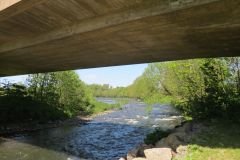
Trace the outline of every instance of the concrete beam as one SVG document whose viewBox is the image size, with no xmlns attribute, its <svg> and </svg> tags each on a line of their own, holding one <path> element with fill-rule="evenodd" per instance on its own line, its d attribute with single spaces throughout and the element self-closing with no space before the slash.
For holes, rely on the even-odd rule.
<svg viewBox="0 0 240 160">
<path fill-rule="evenodd" d="M 0 22 L 9 18 L 16 15 L 29 9 L 36 5 L 37 5 L 47 0 L 0 0 Z"/>
<path fill-rule="evenodd" d="M 93 18 L 81 21 L 76 23 L 72 25 L 62 27 L 44 34 L 39 35 L 32 38 L 24 38 L 15 42 L 11 42 L 0 45 L 0 53 L 18 49 L 28 47 L 47 42 L 71 36 L 82 33 L 84 33 L 100 29 L 118 25 L 145 18 L 155 16 L 172 12 L 176 11 L 206 4 L 222 0 L 163 0 L 159 1 L 155 0 L 148 0 L 147 6 L 142 6 L 128 10 L 125 10 L 121 12 Z M 30 3 L 25 4 L 19 11 L 21 11 L 37 3 L 40 3 L 40 0 L 29 0 Z M 1 13 L 0 15 L 0 21 L 1 19 Z"/>
<path fill-rule="evenodd" d="M 143 63 L 195 58 L 230 56 L 236 56 L 240 55 L 240 1 L 232 0 L 137 0 L 131 1 L 125 0 L 121 0 L 121 8 L 116 9 L 119 5 L 119 0 L 111 0 L 111 5 L 105 1 L 97 6 L 98 12 L 94 13 L 89 10 L 93 9 L 97 2 L 93 1 L 95 5 L 87 4 L 87 8 L 82 5 L 83 0 L 59 1 L 46 0 L 46 2 L 39 5 L 35 5 L 19 14 L 0 22 L 0 63 L 0 75 L 13 75 L 44 72 L 118 65 Z M 102 5 L 107 11 L 99 12 Z M 80 16 L 81 20 L 75 20 Z"/>
<path fill-rule="evenodd" d="M 21 1 L 22 0 L 6 0 L 8 1 L 4 0 L 0 0 L 0 11 L 1 11 L 17 3 Z"/>
</svg>

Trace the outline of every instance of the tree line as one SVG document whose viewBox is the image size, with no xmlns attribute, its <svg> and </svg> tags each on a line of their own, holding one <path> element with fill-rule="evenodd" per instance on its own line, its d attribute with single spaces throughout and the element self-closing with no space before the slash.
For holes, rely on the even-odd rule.
<svg viewBox="0 0 240 160">
<path fill-rule="evenodd" d="M 27 121 L 32 120 L 44 121 L 69 118 L 81 114 L 90 114 L 107 110 L 115 107 L 119 107 L 119 104 L 115 105 L 109 105 L 98 102 L 93 98 L 97 96 L 138 98 L 148 103 L 172 103 L 185 115 L 196 119 L 207 118 L 225 118 L 234 120 L 239 119 L 240 111 L 240 57 L 229 57 L 227 58 L 219 58 L 197 59 L 177 61 L 156 63 L 149 64 L 142 75 L 136 79 L 133 83 L 127 87 L 120 87 L 114 88 L 109 85 L 87 85 L 79 79 L 78 75 L 73 71 L 44 73 L 29 75 L 25 84 L 12 84 L 7 82 L 0 85 L 0 122 L 4 123 L 9 122 Z"/>
<path fill-rule="evenodd" d="M 91 92 L 87 86 L 80 80 L 77 74 L 73 71 L 65 71 L 63 72 L 58 72 L 44 73 L 29 75 L 26 81 L 26 84 L 13 84 L 8 82 L 0 84 L 0 123 L 24 122 L 25 121 L 41 121 L 43 122 L 51 120 L 56 120 L 61 119 L 70 118 L 80 114 L 91 114 L 96 112 L 100 112 L 118 106 L 112 105 L 104 104 L 95 100 Z"/>
<path fill-rule="evenodd" d="M 149 64 L 143 74 L 135 80 L 133 84 L 125 88 L 115 88 L 100 86 L 90 86 L 94 91 L 97 88 L 96 96 L 125 97 L 132 97 L 141 99 L 148 103 L 172 103 L 183 112 L 183 114 L 190 117 L 199 119 L 204 118 L 223 118 L 239 120 L 240 110 L 240 57 L 226 57 L 224 58 L 217 58 L 195 59 L 167 62 L 155 63 Z"/>
</svg>

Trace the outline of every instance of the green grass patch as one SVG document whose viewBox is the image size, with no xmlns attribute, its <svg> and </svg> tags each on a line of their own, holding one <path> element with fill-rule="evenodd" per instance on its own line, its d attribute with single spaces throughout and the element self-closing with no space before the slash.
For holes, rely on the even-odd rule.
<svg viewBox="0 0 240 160">
<path fill-rule="evenodd" d="M 91 114 L 94 114 L 99 113 L 109 110 L 116 109 L 120 109 L 122 105 L 119 103 L 113 104 L 109 104 L 97 101 L 94 102 L 94 107 L 92 107 L 91 112 L 90 110 Z"/>
<path fill-rule="evenodd" d="M 186 156 L 180 160 L 239 160 L 240 158 L 240 124 L 233 123 L 227 122 L 229 123 L 223 122 L 216 122 L 212 124 L 210 124 L 207 128 L 207 129 L 200 133 L 195 137 L 191 140 L 191 144 L 188 147 L 188 152 Z"/>
</svg>

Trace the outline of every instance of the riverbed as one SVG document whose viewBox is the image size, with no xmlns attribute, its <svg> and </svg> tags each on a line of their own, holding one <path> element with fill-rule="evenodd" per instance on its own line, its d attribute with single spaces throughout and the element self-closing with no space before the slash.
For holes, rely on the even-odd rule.
<svg viewBox="0 0 240 160">
<path fill-rule="evenodd" d="M 0 138 L 0 159 L 3 160 L 78 160 L 84 159 L 99 160 L 116 160 L 126 155 L 128 151 L 143 142 L 145 136 L 154 130 L 154 128 L 171 129 L 180 124 L 182 119 L 178 112 L 170 105 L 163 105 L 157 104 L 150 106 L 136 100 L 132 100 L 127 104 L 122 106 L 122 108 L 96 117 L 91 121 L 83 125 L 81 124 L 73 126 L 66 126 L 27 133 L 16 134 L 9 137 L 4 137 Z M 97 100 L 107 103 L 117 103 L 117 100 L 109 98 L 98 98 Z"/>
</svg>

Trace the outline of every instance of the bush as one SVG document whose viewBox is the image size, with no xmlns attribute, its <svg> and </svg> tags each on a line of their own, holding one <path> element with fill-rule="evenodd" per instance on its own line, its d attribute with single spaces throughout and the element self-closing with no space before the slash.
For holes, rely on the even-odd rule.
<svg viewBox="0 0 240 160">
<path fill-rule="evenodd" d="M 87 113 L 90 110 L 88 109 L 93 107 L 93 98 L 91 94 L 87 89 L 85 85 L 79 78 L 77 74 L 73 71 L 67 71 L 63 72 L 48 73 L 31 75 L 30 75 L 28 79 L 28 85 L 15 84 L 7 83 L 0 86 L 0 123 L 17 122 L 28 121 L 32 120 L 39 121 L 44 121 L 60 119 L 70 118 L 77 115 L 81 112 Z"/>
<path fill-rule="evenodd" d="M 66 118 L 66 116 L 62 111 L 57 108 L 48 105 L 48 104 L 34 100 L 31 96 L 23 97 L 17 96 L 19 97 L 11 96 L 0 96 L 0 123 L 11 123 L 20 122 L 35 121 L 39 121 L 44 122 L 50 120 L 62 119 Z"/>
<path fill-rule="evenodd" d="M 159 94 L 155 93 L 151 95 L 146 97 L 145 99 L 144 97 L 144 102 L 146 102 L 148 104 L 153 104 L 157 103 L 164 104 L 171 104 L 173 100 L 173 97 Z"/>
<path fill-rule="evenodd" d="M 239 103 L 240 105 L 239 91 L 236 86 L 238 86 L 240 83 L 233 73 L 231 73 L 231 68 L 233 64 L 227 67 L 225 59 L 206 59 L 200 67 L 201 71 L 203 74 L 203 84 L 201 88 L 201 95 L 196 94 L 192 94 L 188 97 L 186 97 L 185 101 L 178 100 L 176 104 L 177 108 L 183 111 L 184 115 L 190 116 L 195 119 L 213 119 L 220 118 L 218 119 L 224 118 L 234 120 L 239 120 L 240 107 Z M 192 85 L 194 84 L 189 83 L 190 89 Z"/>
</svg>

